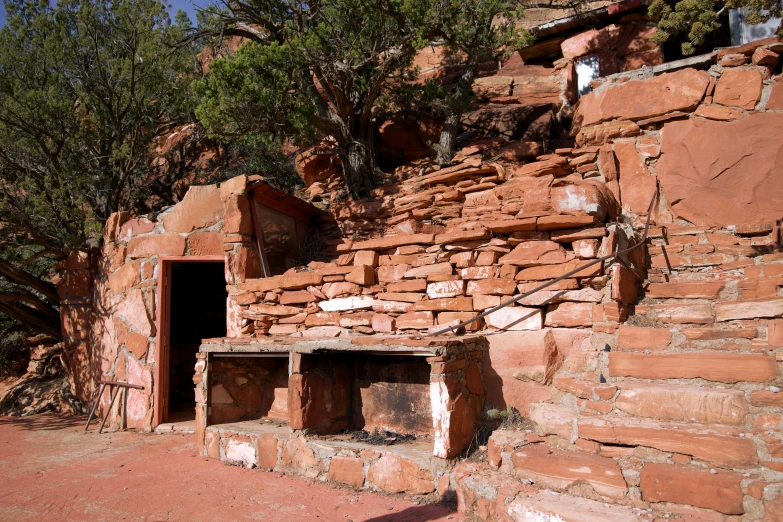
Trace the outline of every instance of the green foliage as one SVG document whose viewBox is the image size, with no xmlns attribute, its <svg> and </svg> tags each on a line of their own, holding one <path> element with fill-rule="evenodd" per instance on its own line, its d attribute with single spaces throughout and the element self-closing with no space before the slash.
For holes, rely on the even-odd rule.
<svg viewBox="0 0 783 522">
<path fill-rule="evenodd" d="M 287 46 L 274 42 L 266 46 L 251 42 L 241 46 L 233 57 L 216 60 L 210 64 L 210 75 L 193 82 L 193 92 L 197 101 L 195 114 L 211 136 L 222 141 L 226 151 L 219 164 L 221 171 L 229 177 L 243 173 L 259 174 L 282 190 L 290 193 L 302 186 L 302 181 L 294 171 L 293 160 L 286 157 L 282 151 L 283 138 L 302 143 L 312 143 L 319 136 L 313 124 L 313 106 L 309 98 L 295 95 L 291 76 L 297 55 Z"/>
<path fill-rule="evenodd" d="M 250 3 L 228 0 L 224 11 L 214 7 L 201 14 L 199 31 L 192 37 L 203 35 L 241 37 L 248 40 L 236 54 L 213 62 L 209 77 L 194 87 L 200 99 L 196 114 L 213 135 L 229 139 L 247 133 L 268 133 L 305 142 L 304 136 L 330 136 L 336 141 L 345 171 L 346 184 L 352 196 L 357 197 L 372 190 L 375 161 L 373 138 L 376 114 L 384 93 L 391 85 L 405 81 L 413 55 L 436 35 L 444 19 L 440 8 L 447 0 L 331 0 L 327 1 L 259 0 Z"/>
<path fill-rule="evenodd" d="M 422 83 L 414 81 L 417 71 L 413 70 L 410 74 L 410 81 L 401 81 L 393 85 L 380 96 L 378 102 L 378 109 L 385 114 L 392 114 L 399 111 L 427 111 L 436 106 L 441 106 L 450 93 L 435 79 L 430 79 Z"/>
<path fill-rule="evenodd" d="M 431 108 L 446 118 L 439 143 L 433 146 L 437 153 L 439 163 L 444 164 L 450 162 L 455 150 L 455 142 L 461 114 L 469 110 L 475 102 L 472 85 L 477 75 L 479 63 L 492 61 L 501 53 L 507 56 L 513 51 L 531 43 L 532 35 L 518 24 L 524 16 L 524 9 L 518 0 L 477 0 L 469 2 L 451 0 L 444 9 L 445 19 L 441 31 L 441 37 L 446 47 L 447 63 L 458 63 L 464 65 L 464 70 L 455 87 L 447 92 L 446 96 L 432 99 Z"/>
<path fill-rule="evenodd" d="M 211 63 L 209 75 L 193 83 L 193 90 L 199 102 L 194 113 L 211 135 L 229 138 L 267 133 L 272 137 L 286 136 L 300 138 L 306 141 L 313 139 L 312 130 L 313 105 L 307 97 L 296 96 L 293 88 L 292 69 L 299 57 L 289 46 L 273 42 L 268 45 L 249 43 L 242 45 L 234 56 L 217 60 Z"/>
<path fill-rule="evenodd" d="M 0 244 L 0 311 L 46 333 L 59 335 L 56 316 L 59 299 L 50 279 L 54 262 L 65 257 L 72 248 L 83 247 L 88 239 L 97 236 L 108 214 L 119 209 L 131 209 L 140 196 L 139 191 L 157 172 L 148 160 L 152 142 L 178 122 L 187 119 L 188 67 L 192 68 L 196 47 L 171 48 L 170 44 L 184 37 L 184 26 L 171 24 L 165 4 L 157 0 L 64 0 L 53 6 L 46 0 L 6 0 L 7 24 L 0 31 Z"/>
<path fill-rule="evenodd" d="M 171 25 L 164 4 L 155 0 L 85 1 L 67 0 L 52 8 L 48 2 L 20 1 L 7 4 L 9 24 L 0 31 L 0 69 L 4 72 L 0 90 L 0 167 L 4 183 L 24 180 L 25 203 L 45 205 L 34 210 L 61 213 L 59 221 L 70 245 L 82 243 L 113 210 L 127 207 L 134 187 L 151 170 L 146 161 L 151 141 L 183 113 L 188 86 L 181 73 L 189 57 L 188 50 L 172 51 L 168 44 L 182 35 L 182 29 Z M 55 201 L 70 203 L 52 208 Z"/>
<path fill-rule="evenodd" d="M 512 406 L 508 405 L 506 410 L 490 409 L 485 412 L 485 418 L 489 421 L 497 424 L 497 428 L 501 429 L 524 428 L 528 428 L 531 421 L 522 416 L 518 410 Z"/>
<path fill-rule="evenodd" d="M 486 417 L 490 420 L 497 421 L 502 421 L 507 419 L 509 415 L 508 410 L 501 410 L 494 408 L 486 411 L 485 413 Z"/>
<path fill-rule="evenodd" d="M 197 36 L 240 37 L 248 40 L 237 53 L 213 62 L 210 75 L 193 87 L 198 96 L 197 116 L 213 135 L 228 140 L 252 133 L 269 133 L 277 140 L 281 135 L 303 144 L 319 135 L 334 138 L 344 167 L 347 188 L 354 198 L 368 193 L 374 184 L 375 152 L 373 136 L 378 117 L 389 111 L 448 106 L 448 111 L 463 110 L 470 104 L 470 84 L 450 94 L 433 82 L 415 84 L 416 71 L 410 66 L 416 52 L 437 38 L 445 41 L 454 54 L 466 54 L 474 74 L 477 61 L 503 47 L 512 48 L 528 40 L 527 32 L 515 29 L 522 12 L 517 0 L 478 0 L 472 3 L 458 0 L 259 0 L 249 3 L 238 0 L 226 0 L 224 10 L 213 6 L 200 14 Z"/>
<path fill-rule="evenodd" d="M 17 325 L 7 320 L 2 320 L 0 324 L 0 376 L 14 372 L 20 361 L 25 361 L 27 352 L 24 346 L 22 332 Z"/>
<path fill-rule="evenodd" d="M 285 155 L 282 151 L 283 147 L 280 139 L 268 133 L 250 134 L 238 137 L 225 144 L 226 153 L 222 156 L 214 168 L 219 169 L 223 178 L 227 179 L 237 175 L 250 173 L 259 175 L 277 188 L 290 194 L 303 187 L 304 183 L 295 170 L 293 158 Z"/>
<path fill-rule="evenodd" d="M 499 50 L 506 54 L 532 43 L 532 35 L 525 29 L 519 26 L 525 12 L 522 3 L 517 0 L 477 0 L 471 2 L 455 1 L 448 8 L 448 16 L 443 26 L 443 39 L 453 53 L 464 53 L 469 58 L 475 56 L 478 61 L 491 61 Z"/>
<path fill-rule="evenodd" d="M 665 42 L 672 34 L 687 33 L 688 40 L 681 45 L 683 54 L 688 55 L 693 53 L 696 47 L 704 42 L 706 35 L 720 27 L 720 16 L 725 10 L 744 7 L 748 10 L 747 23 L 752 24 L 757 24 L 773 18 L 779 18 L 783 13 L 783 2 L 779 0 L 682 0 L 676 1 L 654 0 L 650 6 L 648 11 L 651 16 L 659 18 L 658 29 L 653 39 L 659 42 Z"/>
</svg>

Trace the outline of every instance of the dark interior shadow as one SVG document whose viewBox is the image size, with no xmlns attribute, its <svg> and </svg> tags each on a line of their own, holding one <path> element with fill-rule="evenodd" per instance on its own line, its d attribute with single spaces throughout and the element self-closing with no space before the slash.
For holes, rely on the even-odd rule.
<svg viewBox="0 0 783 522">
<path fill-rule="evenodd" d="M 542 142 L 551 140 L 554 134 L 555 120 L 554 116 L 555 112 L 554 106 L 550 104 L 532 105 L 532 110 L 519 121 L 514 129 L 512 136 L 512 140 L 521 140 Z"/>
<path fill-rule="evenodd" d="M 398 433 L 430 433 L 432 423 L 429 391 L 430 383 L 430 366 L 421 358 L 396 355 L 364 355 L 354 357 L 351 393 L 351 428 L 356 429 L 365 429 L 369 425 L 385 424 Z"/>
<path fill-rule="evenodd" d="M 192 380 L 201 339 L 226 336 L 226 305 L 227 293 L 225 283 L 225 268 L 222 262 L 181 262 L 173 263 L 171 269 L 171 294 L 169 310 L 168 375 L 168 413 L 184 412 L 195 416 L 194 409 L 195 399 Z"/>
<path fill-rule="evenodd" d="M 288 388 L 288 357 L 255 358 L 238 355 L 229 357 L 214 357 L 209 377 L 209 387 L 221 386 L 235 402 L 231 404 L 212 403 L 208 425 L 260 420 L 268 417 L 275 401 L 275 389 Z M 241 384 L 238 377 L 245 382 Z"/>
</svg>

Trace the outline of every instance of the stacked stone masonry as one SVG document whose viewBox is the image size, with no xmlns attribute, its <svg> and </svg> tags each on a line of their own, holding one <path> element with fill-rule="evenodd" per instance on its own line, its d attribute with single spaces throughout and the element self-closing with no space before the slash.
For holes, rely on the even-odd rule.
<svg viewBox="0 0 783 522">
<path fill-rule="evenodd" d="M 285 431 L 313 435 L 338 435 L 350 429 L 382 430 L 394 433 L 414 434 L 427 446 L 429 455 L 444 459 L 455 457 L 471 444 L 483 412 L 485 395 L 482 373 L 488 343 L 480 336 L 460 339 L 422 340 L 404 338 L 385 342 L 369 336 L 364 338 L 341 341 L 322 339 L 299 341 L 290 338 L 282 342 L 252 342 L 239 338 L 206 340 L 198 357 L 194 381 L 196 385 L 197 437 L 201 448 L 208 427 L 247 421 L 285 425 Z M 253 359 L 260 354 L 267 357 Z"/>
<path fill-rule="evenodd" d="M 193 187 L 181 203 L 152 219 L 113 215 L 102 252 L 76 253 L 63 266 L 63 329 L 85 393 L 99 375 L 145 383 L 145 391 L 129 397 L 129 425 L 145 430 L 152 428 L 158 270 L 159 255 L 225 255 L 228 294 L 228 339 L 209 341 L 222 346 L 279 343 L 344 341 L 378 348 L 446 341 L 429 333 L 469 318 L 597 258 L 636 243 L 641 236 L 651 198 L 657 196 L 647 243 L 618 262 L 596 265 L 467 326 L 455 340 L 486 339 L 486 354 L 442 360 L 429 356 L 430 382 L 448 390 L 447 410 L 461 400 L 482 402 L 459 408 L 474 424 L 445 437 L 431 432 L 423 440 L 453 441 L 456 450 L 405 454 L 405 447 L 362 447 L 307 436 L 295 389 L 304 376 L 290 365 L 271 398 L 286 429 L 234 427 L 224 418 L 217 422 L 215 358 L 202 349 L 195 377 L 199 443 L 206 455 L 231 462 L 394 493 L 456 493 L 461 511 L 485 520 L 639 520 L 783 520 L 783 292 L 783 253 L 780 222 L 783 215 L 783 82 L 776 64 L 783 45 L 776 38 L 712 53 L 707 69 L 660 67 L 653 48 L 634 51 L 653 66 L 603 77 L 576 103 L 568 73 L 575 58 L 592 51 L 593 39 L 562 44 L 574 52 L 559 64 L 550 102 L 573 118 L 574 146 L 545 151 L 540 144 L 496 134 L 463 147 L 452 166 L 440 168 L 421 158 L 394 169 L 395 182 L 376 189 L 371 200 L 351 201 L 338 197 L 337 173 L 309 184 L 311 201 L 328 202 L 332 217 L 316 220 L 326 238 L 330 261 L 315 261 L 263 279 L 246 192 L 248 178 L 238 177 L 220 186 Z M 514 407 L 531 422 L 528 429 L 494 431 L 487 446 L 487 463 L 444 461 L 466 447 L 483 409 Z M 495 75 L 476 83 L 487 100 L 514 106 L 515 87 L 528 80 Z M 228 392 L 221 407 L 238 407 L 237 398 Z"/>
<path fill-rule="evenodd" d="M 572 132 L 581 148 L 595 152 L 593 168 L 619 200 L 623 216 L 638 229 L 646 214 L 650 191 L 658 190 L 661 200 L 656 206 L 644 264 L 645 276 L 641 288 L 621 283 L 625 267 L 611 270 L 612 299 L 630 291 L 628 315 L 593 321 L 584 353 L 571 351 L 560 366 L 557 362 L 549 395 L 528 404 L 531 432 L 495 430 L 489 441 L 487 464 L 459 464 L 454 473 L 460 509 L 482 520 L 530 520 L 533 515 L 565 520 L 645 520 L 672 518 L 699 520 L 783 520 L 783 515 L 780 389 L 782 281 L 775 266 L 782 262 L 780 229 L 781 207 L 779 198 L 783 169 L 780 164 L 782 108 L 776 101 L 780 82 L 773 69 L 783 45 L 776 40 L 716 52 L 710 71 L 687 69 L 656 75 L 648 69 L 599 81 L 576 108 Z M 758 63 L 768 53 L 775 53 L 774 62 Z M 490 361 L 497 357 L 490 337 Z M 556 152 L 573 155 L 576 149 Z"/>
</svg>

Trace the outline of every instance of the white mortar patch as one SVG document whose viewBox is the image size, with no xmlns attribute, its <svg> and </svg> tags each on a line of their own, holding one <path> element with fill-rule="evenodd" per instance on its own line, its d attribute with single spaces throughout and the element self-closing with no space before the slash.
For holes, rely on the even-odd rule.
<svg viewBox="0 0 783 522">
<path fill-rule="evenodd" d="M 446 458 L 448 437 L 451 415 L 447 408 L 448 400 L 448 390 L 444 382 L 430 382 L 430 394 L 434 433 L 434 455 L 441 458 Z"/>
<path fill-rule="evenodd" d="M 231 462 L 240 463 L 247 467 L 253 467 L 257 465 L 257 462 L 255 449 L 249 442 L 240 442 L 232 440 L 229 440 L 226 447 L 226 460 Z"/>
</svg>

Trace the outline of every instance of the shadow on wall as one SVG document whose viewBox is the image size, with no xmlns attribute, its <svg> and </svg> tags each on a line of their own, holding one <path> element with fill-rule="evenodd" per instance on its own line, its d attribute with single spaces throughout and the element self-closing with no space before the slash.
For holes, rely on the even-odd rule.
<svg viewBox="0 0 783 522">
<path fill-rule="evenodd" d="M 420 358 L 403 356 L 375 356 L 369 355 L 356 358 L 354 363 L 351 394 L 352 408 L 352 428 L 369 430 L 381 428 L 401 433 L 432 434 L 432 423 L 430 389 L 430 365 Z"/>
<path fill-rule="evenodd" d="M 563 357 L 559 355 L 554 337 L 550 328 L 540 330 L 504 332 L 488 336 L 489 349 L 484 360 L 482 373 L 486 392 L 485 409 L 497 409 L 504 410 L 510 407 L 516 408 L 522 416 L 528 416 L 528 406 L 533 403 L 551 400 L 550 382 L 553 376 L 562 363 Z"/>
<path fill-rule="evenodd" d="M 492 366 L 492 354 L 488 351 L 485 357 L 482 373 L 486 392 L 485 409 L 490 409 L 494 408 L 504 410 L 510 405 L 510 397 L 508 401 L 503 393 L 503 379 Z"/>
</svg>

